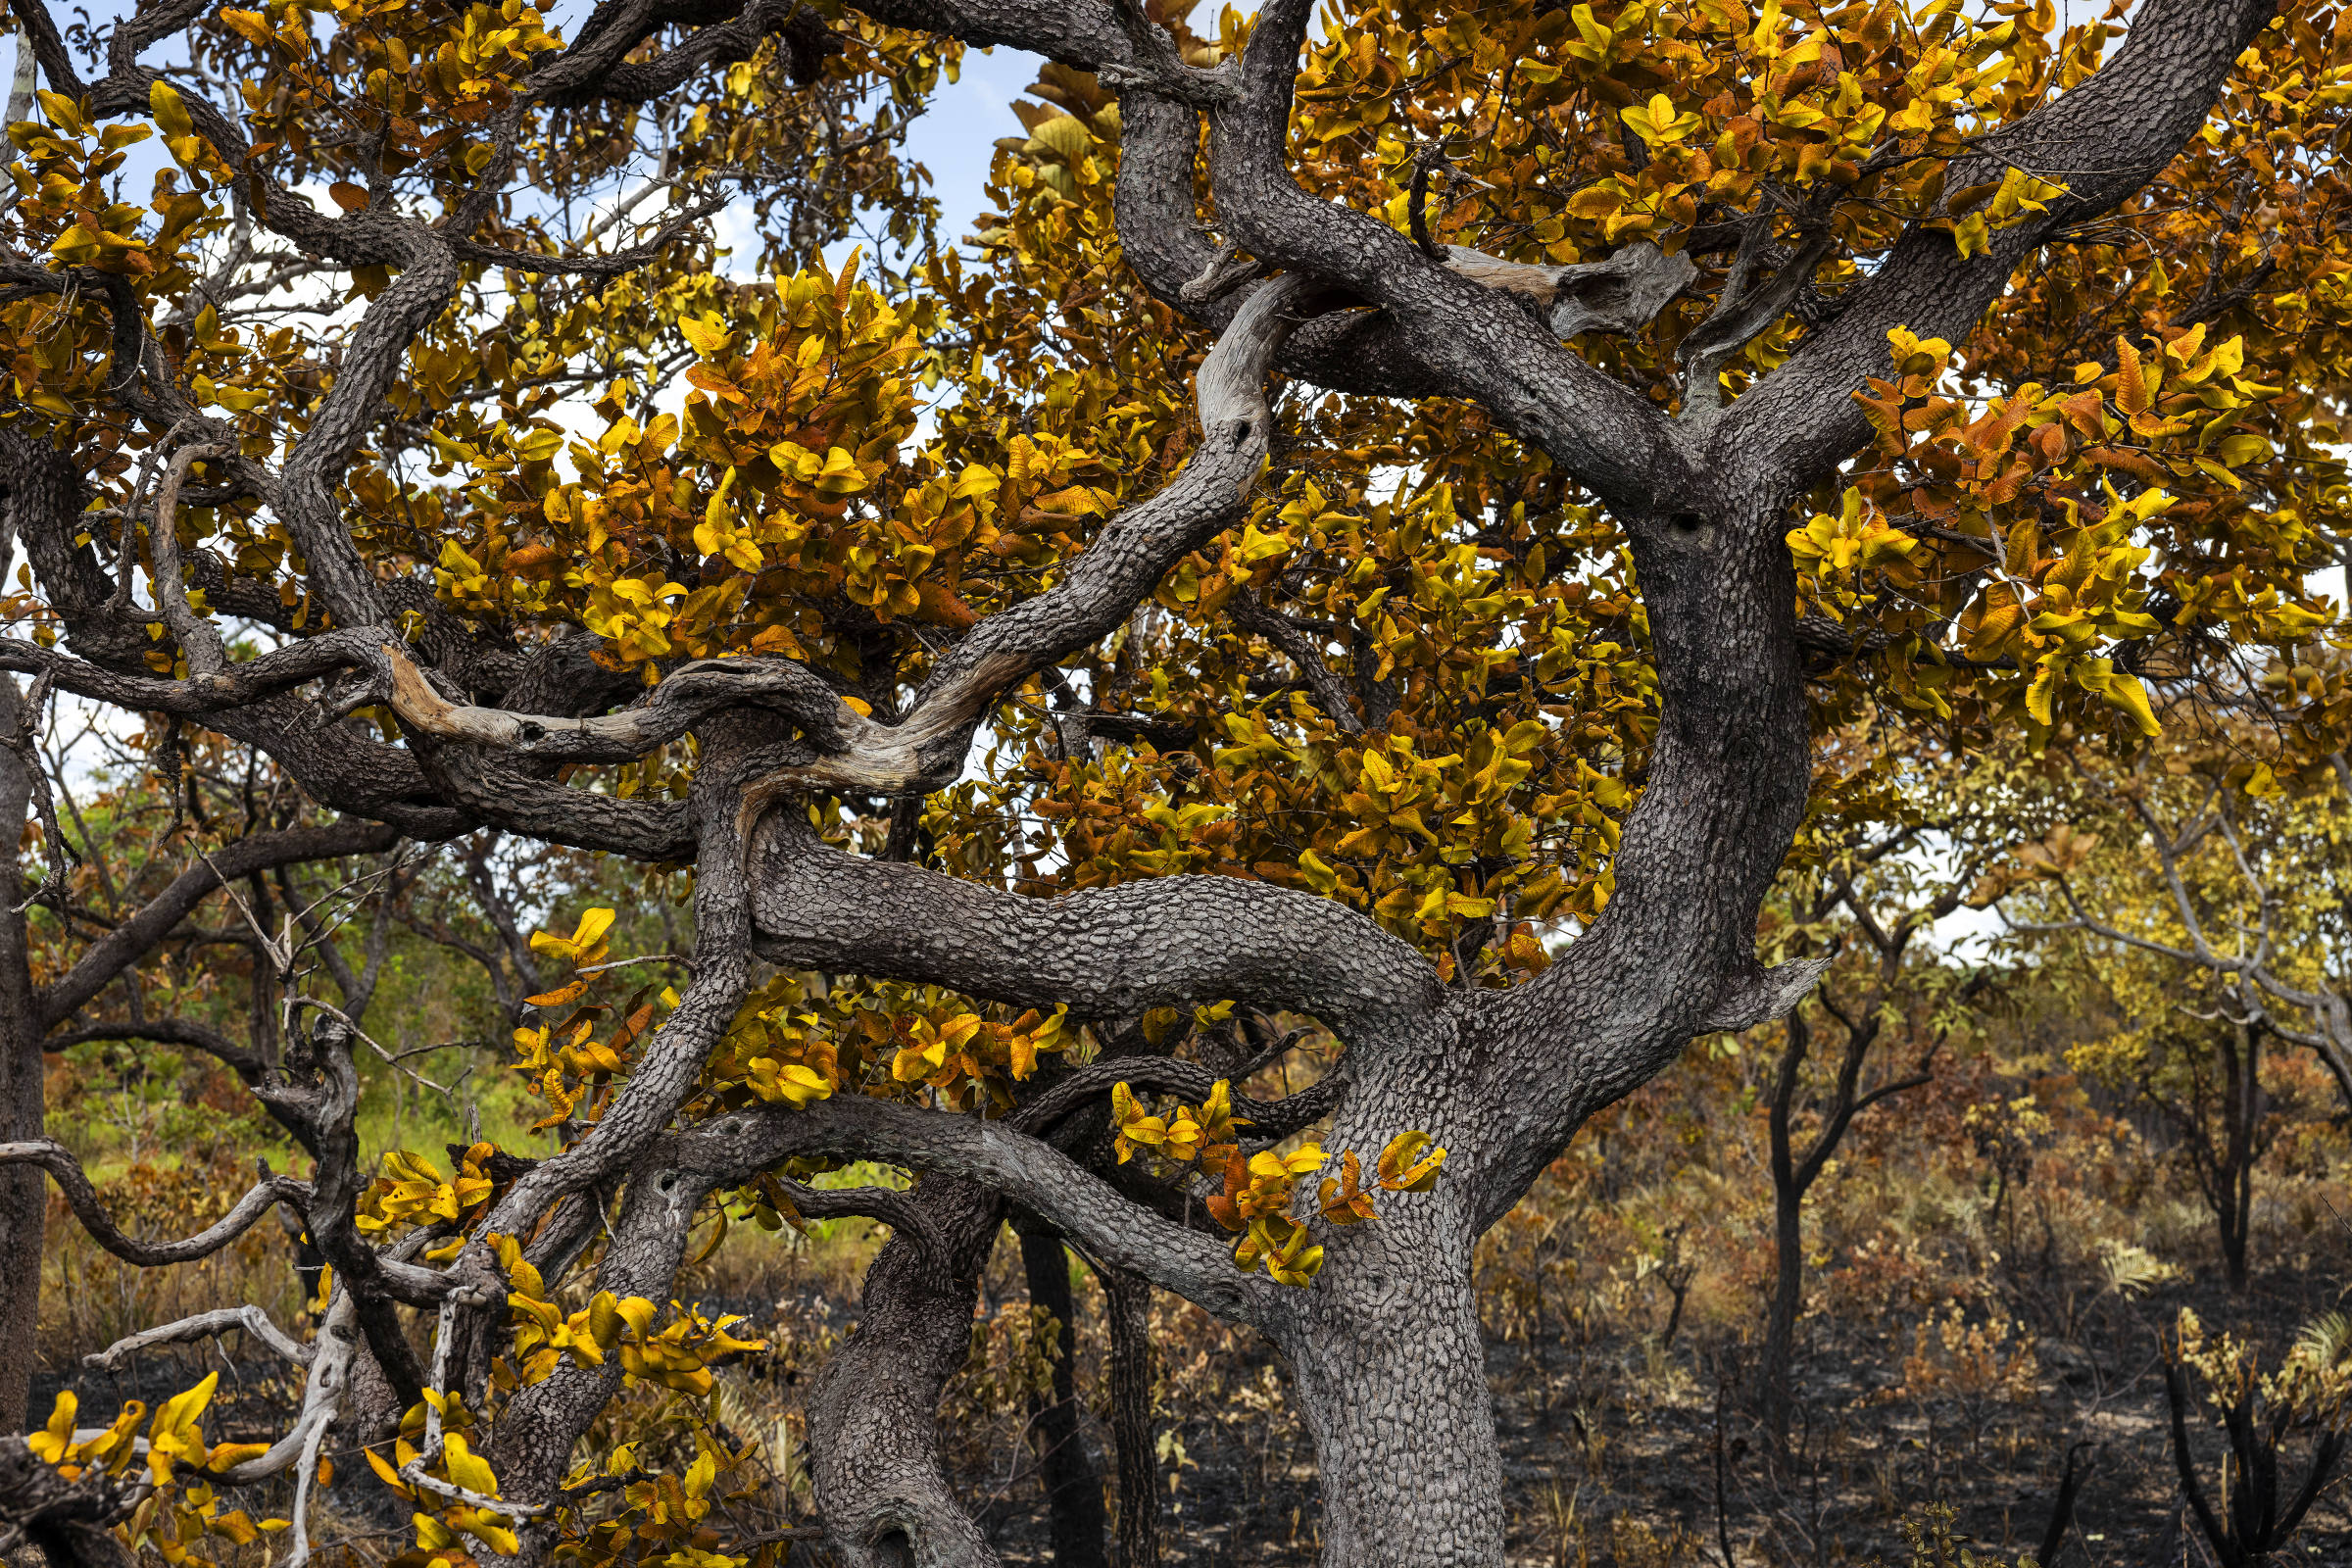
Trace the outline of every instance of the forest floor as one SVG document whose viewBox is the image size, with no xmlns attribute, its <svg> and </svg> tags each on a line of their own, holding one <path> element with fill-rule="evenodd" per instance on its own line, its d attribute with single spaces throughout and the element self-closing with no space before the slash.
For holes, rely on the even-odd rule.
<svg viewBox="0 0 2352 1568">
<path fill-rule="evenodd" d="M 2069 1530 L 2045 1568 L 2180 1568 L 2211 1563 L 2202 1542 L 2186 1539 L 2157 1332 L 2184 1305 L 2276 1355 L 2316 1315 L 2337 1307 L 2337 1285 L 2303 1271 L 2257 1276 L 2241 1297 L 2216 1287 L 2171 1286 L 2131 1300 L 2108 1292 L 2078 1309 L 2068 1330 L 2001 1342 L 1962 1329 L 1958 1355 L 1947 1354 L 1940 1323 L 1923 1354 L 1916 1329 L 1815 1317 L 1788 1463 L 1777 1467 L 1742 1382 L 1752 1350 L 1744 1345 L 1563 1333 L 1537 1345 L 1491 1342 L 1489 1363 L 1505 1470 L 1511 1563 L 1554 1568 L 1655 1568 L 1733 1565 L 1908 1563 L 1899 1522 L 1929 1502 L 1950 1505 L 1959 1531 L 2011 1563 L 2042 1548 L 2071 1450 L 2082 1473 Z M 1160 1303 L 1154 1338 L 1171 1351 L 1162 1414 L 1181 1472 L 1163 1522 L 1170 1562 L 1205 1567 L 1313 1563 L 1316 1507 L 1312 1451 L 1286 1401 L 1279 1357 L 1179 1302 Z M 1005 1496 L 988 1522 L 1007 1562 L 1047 1562 L 1044 1513 L 1036 1486 L 1004 1488 L 1018 1467 L 1002 1447 L 993 1456 L 965 1455 L 965 1485 Z M 2338 1476 L 2279 1563 L 2352 1564 L 2352 1479 Z M 2193 1412 L 2188 1425 L 2208 1494 L 2222 1495 L 2220 1434 Z M 2289 1440 L 2282 1491 L 2301 1484 L 2308 1444 Z"/>
<path fill-rule="evenodd" d="M 1703 1325 L 1674 1339 L 1573 1313 L 1544 1332 L 1491 1339 L 1489 1363 L 1507 1482 L 1510 1562 L 1551 1568 L 1660 1568 L 1761 1565 L 1908 1563 L 1899 1523 L 1928 1503 L 1949 1504 L 1961 1532 L 2010 1564 L 2042 1546 L 2071 1451 L 2083 1475 L 2062 1546 L 2046 1568 L 2189 1568 L 2212 1561 L 2185 1519 L 2171 1440 L 2159 1338 L 2182 1307 L 2255 1345 L 2269 1366 L 2303 1325 L 2337 1306 L 2352 1261 L 2351 1241 L 2339 1265 L 2259 1272 L 2242 1295 L 2206 1283 L 2164 1283 L 2134 1298 L 2066 1278 L 2013 1276 L 2003 1292 L 2012 1317 L 1866 1319 L 1821 1310 L 1806 1320 L 1788 1458 L 1777 1466 L 1747 1390 L 1753 1346 Z M 1193 1568 L 1313 1563 L 1319 1546 L 1314 1461 L 1279 1358 L 1265 1343 L 1164 1295 L 1153 1303 L 1164 1562 Z M 736 1439 L 765 1445 L 784 1521 L 814 1524 L 801 1444 L 803 1380 L 855 1323 L 855 1281 L 875 1241 L 851 1224 L 812 1249 L 770 1249 L 685 1286 L 711 1307 L 746 1313 L 772 1348 L 722 1374 L 718 1408 Z M 955 1478 L 1008 1564 L 1049 1563 L 1044 1500 L 1028 1434 L 1029 1318 L 1014 1247 L 1005 1245 L 986 1277 L 971 1364 L 951 1384 L 942 1417 Z M 153 1404 L 210 1369 L 221 1371 L 216 1441 L 269 1441 L 280 1431 L 297 1390 L 285 1367 L 213 1351 L 48 1381 L 35 1409 L 70 1385 L 88 1419 L 132 1397 Z M 357 1568 L 382 1563 L 408 1546 L 407 1506 L 378 1486 L 356 1454 L 347 1456 L 320 1535 L 350 1547 Z M 2352 1564 L 2352 1481 L 2338 1476 L 2280 1563 Z M 1104 1388 L 1099 1290 L 1076 1269 L 1080 1388 Z M 2221 1439 L 2214 1425 L 2193 1412 L 2189 1424 L 2206 1487 L 2218 1497 L 2224 1485 Z M 1099 1465 L 1109 1469 L 1102 1413 L 1089 1410 L 1084 1434 Z M 2288 1440 L 2282 1489 L 2299 1485 L 2309 1445 Z M 821 1546 L 795 1544 L 790 1565 L 828 1563 Z"/>
</svg>

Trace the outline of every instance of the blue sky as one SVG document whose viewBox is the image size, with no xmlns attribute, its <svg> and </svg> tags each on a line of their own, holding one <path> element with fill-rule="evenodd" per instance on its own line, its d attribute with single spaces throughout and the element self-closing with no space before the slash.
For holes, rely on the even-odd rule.
<svg viewBox="0 0 2352 1568">
<path fill-rule="evenodd" d="M 1008 106 L 1035 78 L 1044 59 L 1024 51 L 1002 48 L 989 51 L 966 51 L 957 81 L 941 83 L 930 108 L 908 131 L 908 154 L 931 172 L 952 239 L 961 237 L 982 206 L 981 196 L 998 138 L 1026 134 Z M 592 8 L 592 0 L 558 0 L 544 8 L 550 26 L 571 37 Z M 92 22 L 101 27 L 133 9 L 128 0 L 90 0 L 87 9 Z M 185 51 L 167 38 L 142 56 L 148 64 L 164 67 L 186 60 Z M 19 39 L 9 38 L 0 73 L 13 70 Z"/>
<path fill-rule="evenodd" d="M 997 138 L 1027 134 L 1008 107 L 1035 78 L 1044 62 L 1041 56 L 1005 48 L 965 53 L 958 81 L 942 84 L 930 108 L 908 131 L 908 153 L 931 172 L 952 238 L 960 236 L 978 212 Z"/>
</svg>

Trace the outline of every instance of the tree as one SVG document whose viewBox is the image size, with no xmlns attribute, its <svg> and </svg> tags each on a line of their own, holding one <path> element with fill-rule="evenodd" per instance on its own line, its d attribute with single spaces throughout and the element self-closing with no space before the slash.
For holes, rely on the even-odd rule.
<svg viewBox="0 0 2352 1568">
<path fill-rule="evenodd" d="M 2352 1018 L 2337 971 L 2344 802 L 2329 776 L 2315 790 L 2290 792 L 2265 780 L 2253 796 L 2234 786 L 2252 781 L 2241 723 L 2201 723 L 2184 713 L 2169 744 L 2123 766 L 2087 758 L 2054 765 L 2020 798 L 2020 814 L 2038 818 L 2047 831 L 1986 884 L 2005 896 L 2004 913 L 2024 940 L 2064 959 L 2122 1013 L 2121 1028 L 2069 1054 L 2078 1069 L 2130 1092 L 2164 1119 L 2215 1223 L 2230 1287 L 2247 1287 L 2255 1168 L 2280 1129 L 2281 1101 L 2266 1088 L 2261 1064 L 2267 1040 L 2309 1049 L 2334 1081 L 2341 1104 L 2352 1104 Z"/>
<path fill-rule="evenodd" d="M 1828 949 L 1834 957 L 1813 997 L 1792 1006 L 1781 1024 L 1782 1040 L 1765 1105 L 1774 1208 L 1774 1269 L 1755 1389 L 1775 1459 L 1785 1465 L 1796 1400 L 1792 1379 L 1795 1334 L 1804 1303 L 1803 1205 L 1808 1193 L 1829 1171 L 1856 1117 L 1873 1105 L 1932 1082 L 1934 1058 L 1951 1025 L 1984 982 L 1984 971 L 1918 960 L 1936 923 L 1971 903 L 1990 823 L 1961 822 L 1973 803 L 1994 798 L 1983 773 L 1925 759 L 1895 736 L 1861 728 L 1817 747 L 1814 818 L 1800 834 L 1780 897 L 1766 908 L 1785 922 L 1774 938 L 1786 951 Z M 1827 1083 L 1807 1082 L 1816 1027 L 1843 1041 Z M 1938 821 L 1921 815 L 1923 797 L 1954 814 Z M 1881 1049 L 1890 1023 L 1893 1051 Z"/>
<path fill-rule="evenodd" d="M 2185 741 L 2123 769 L 2086 765 L 2053 782 L 2039 806 L 2053 825 L 2010 874 L 2025 883 L 2018 929 L 2041 937 L 2073 935 L 2109 958 L 2108 968 L 2147 967 L 2158 985 L 2184 981 L 2231 1022 L 2312 1051 L 2352 1108 L 2352 985 L 2341 972 L 2344 811 L 2352 787 L 2290 791 L 2255 774 L 2240 734 L 2190 731 Z"/>
<path fill-rule="evenodd" d="M 259 1090 L 312 1150 L 315 1175 L 254 1196 L 299 1204 L 336 1272 L 294 1430 L 261 1455 L 206 1446 L 195 1390 L 147 1440 L 230 1486 L 292 1471 L 298 1553 L 313 1458 L 338 1419 L 419 1504 L 422 1557 L 613 1555 L 629 1530 L 687 1541 L 726 1454 L 698 1427 L 694 1492 L 579 1446 L 612 1400 L 706 1386 L 728 1325 L 663 1308 L 697 1208 L 880 1214 L 897 1230 L 830 1379 L 866 1367 L 884 1419 L 818 1399 L 819 1496 L 845 1562 L 986 1560 L 936 1464 L 937 1355 L 969 1315 L 970 1237 L 1013 1203 L 1101 1262 L 1263 1331 L 1285 1353 L 1315 1446 L 1333 1562 L 1498 1562 L 1503 1518 L 1470 1252 L 1587 1117 L 1669 1065 L 1691 1038 L 1786 1013 L 1821 962 L 1757 963 L 1756 914 L 1806 808 L 1810 724 L 1883 702 L 1979 745 L 1991 729 L 2098 731 L 2128 751 L 2154 722 L 2138 674 L 2203 675 L 2213 651 L 2305 640 L 2328 613 L 2302 582 L 2331 502 L 2330 416 L 2299 369 L 2339 350 L 2340 181 L 2319 174 L 2342 122 L 2344 32 L 2331 6 L 2145 0 L 2129 31 L 2028 5 L 1367 7 L 1310 42 L 1304 0 L 1281 0 L 1206 38 L 1132 5 L 605 3 L 565 41 L 525 6 L 234 10 L 169 0 L 110 29 L 89 81 L 39 0 L 16 0 L 49 84 L 16 175 L 7 502 L 37 590 L 0 662 L 96 702 L 173 715 L 262 748 L 321 807 L 430 841 L 480 829 L 692 869 L 693 979 L 674 1000 L 601 969 L 609 913 L 541 936 L 558 986 L 516 1042 L 565 1149 L 534 1163 L 478 1144 L 450 1170 L 363 1179 L 347 1036 L 315 1028 Z M 880 78 L 916 97 L 957 45 L 1006 42 L 1054 61 L 974 258 L 937 247 L 888 133 L 841 137 Z M 354 321 L 324 356 L 211 293 L 265 289 L 264 259 L 349 299 Z M 913 273 L 795 269 L 866 199 L 921 261 Z M 696 227 L 734 187 L 770 221 L 762 282 L 726 277 Z M 124 146 L 152 127 L 173 159 L 144 206 L 115 196 Z M 853 1157 L 920 1169 L 919 1195 L 806 1185 Z M 1299 1043 L 1345 1050 L 1327 1078 L 1276 1100 L 1264 1075 Z M 84 1465 L 129 1452 L 124 1433 L 77 1437 L 69 1413 L 43 1449 Z M 555 409 L 576 387 L 605 428 L 568 446 Z M 273 647 L 228 659 L 224 617 L 269 627 Z M 187 28 L 195 66 L 168 74 L 141 56 Z M 371 1366 L 391 1403 L 345 1398 Z"/>
<path fill-rule="evenodd" d="M 392 851 L 399 834 L 368 821 L 320 822 L 293 793 L 254 787 L 258 757 L 212 749 L 178 756 L 179 774 L 162 794 L 95 801 L 85 815 L 57 737 L 40 733 L 47 683 L 27 693 L 0 675 L 0 816 L 34 834 L 44 861 L 36 882 L 13 858 L 0 882 L 0 1064 L 7 1093 L 0 1144 L 20 1160 L 43 1156 L 45 1055 L 93 1041 L 139 1041 L 210 1056 L 248 1083 L 257 1081 L 271 1054 L 278 992 L 299 963 L 326 961 L 346 1016 L 365 1016 L 380 967 L 381 926 L 356 971 L 336 942 L 341 910 L 321 908 L 356 859 Z M 38 1166 L 15 1163 L 0 1173 L 0 1259 L 5 1259 L 6 1318 L 0 1325 L 0 1415 L 20 1425 L 32 1377 L 48 1200 Z M 211 1019 L 174 1006 L 180 986 L 139 971 L 167 953 L 184 969 L 197 952 L 211 973 L 232 966 L 220 950 L 243 954 L 250 1029 L 241 1045 Z M 153 1250 L 115 1234 L 111 1250 L 136 1261 L 154 1262 Z M 353 880 L 401 876 L 397 860 Z M 301 889 L 296 873 L 326 874 L 327 885 Z M 157 817 L 175 818 L 176 834 L 158 835 Z M 159 855 L 156 840 L 178 839 Z"/>
<path fill-rule="evenodd" d="M 2227 1333 L 2210 1339 L 2192 1311 L 2181 1309 L 2172 1342 L 2164 1347 L 2172 1445 L 2181 1491 L 2200 1532 L 2225 1568 L 2254 1568 L 2286 1548 L 2330 1477 L 2345 1448 L 2342 1339 L 2347 1325 L 2341 1314 L 2330 1314 L 2305 1326 L 2279 1367 L 2264 1375 L 2250 1347 Z M 2199 1477 L 2186 1418 L 2193 1402 L 2214 1405 L 2227 1441 L 2226 1472 L 2233 1468 L 2237 1485 L 2225 1491 L 2218 1508 Z M 2310 1439 L 2303 1479 L 2295 1484 L 2280 1463 L 2289 1436 L 2300 1431 Z M 2190 1371 L 2196 1372 L 2203 1400 L 2192 1400 Z M 2281 1495 L 2281 1480 L 2292 1489 Z"/>
</svg>

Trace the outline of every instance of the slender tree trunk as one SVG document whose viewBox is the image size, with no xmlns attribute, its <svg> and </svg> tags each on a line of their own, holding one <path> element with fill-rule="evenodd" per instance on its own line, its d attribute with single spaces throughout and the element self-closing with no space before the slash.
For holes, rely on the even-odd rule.
<svg viewBox="0 0 2352 1568">
<path fill-rule="evenodd" d="M 1759 1365 L 1759 1396 L 1766 1419 L 1768 1437 L 1775 1459 L 1786 1459 L 1795 1400 L 1793 1382 L 1793 1339 L 1802 1304 L 1804 1264 L 1801 1226 L 1803 1193 L 1797 1187 L 1775 1182 L 1775 1271 Z"/>
<path fill-rule="evenodd" d="M 1057 1568 L 1107 1568 L 1102 1479 L 1087 1448 L 1081 1429 L 1075 1377 L 1076 1319 L 1069 1276 L 1069 1258 L 1059 1234 L 1033 1222 L 1019 1231 L 1027 1291 L 1032 1307 L 1051 1315 L 1057 1333 L 1050 1397 L 1032 1395 L 1032 1437 L 1038 1448 L 1049 1508 L 1054 1560 Z"/>
<path fill-rule="evenodd" d="M 0 746 L 0 832 L 6 832 L 11 850 L 0 865 L 0 1141 L 32 1140 L 44 1136 L 44 1062 L 32 1005 L 26 917 L 15 909 L 24 894 L 19 847 L 30 808 L 30 781 L 20 754 Z M 47 1194 L 45 1178 L 37 1166 L 15 1164 L 0 1168 L 0 1434 L 24 1430 L 37 1356 L 37 1328 Z M 0 731 L 12 731 L 22 717 L 23 696 L 14 678 L 0 674 Z"/>
<path fill-rule="evenodd" d="M 1799 1005 L 1786 1018 L 1786 1040 L 1768 1109 L 1769 1161 L 1775 1207 L 1775 1271 L 1759 1366 L 1757 1395 L 1774 1461 L 1786 1461 L 1794 1401 L 1792 1385 L 1793 1334 L 1801 1308 L 1803 1288 L 1802 1204 L 1806 1186 L 1793 1160 L 1790 1126 L 1797 1085 L 1810 1044 L 1810 1032 Z"/>
<path fill-rule="evenodd" d="M 2216 1210 L 2228 1285 L 2232 1292 L 2243 1292 L 2249 1283 L 2248 1256 L 2255 1135 L 2260 1112 L 2257 1031 L 2238 1024 L 2224 1033 L 2221 1049 L 2224 1082 L 2225 1152 L 2216 1189 Z"/>
<path fill-rule="evenodd" d="M 1154 1370 L 1149 1312 L 1152 1288 L 1143 1278 L 1102 1266 L 1096 1271 L 1104 1291 L 1109 1334 L 1112 1427 L 1116 1454 L 1118 1568 L 1157 1568 L 1160 1559 L 1158 1465 L 1152 1414 Z"/>
</svg>

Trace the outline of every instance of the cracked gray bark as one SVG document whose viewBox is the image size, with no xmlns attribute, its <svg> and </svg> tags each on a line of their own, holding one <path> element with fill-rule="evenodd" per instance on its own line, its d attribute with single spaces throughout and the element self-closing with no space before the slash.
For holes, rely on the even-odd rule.
<svg viewBox="0 0 2352 1568">
<path fill-rule="evenodd" d="M 1004 1209 L 1002 1199 L 975 1183 L 933 1178 L 915 1200 L 954 1243 L 939 1249 L 901 1233 L 886 1244 L 865 1277 L 858 1329 L 827 1360 L 808 1397 L 815 1492 L 836 1555 L 846 1568 L 993 1568 L 1000 1559 L 964 1507 L 946 1472 L 936 1412 L 947 1382 L 969 1358 L 979 1273 L 996 1242 Z"/>
</svg>

